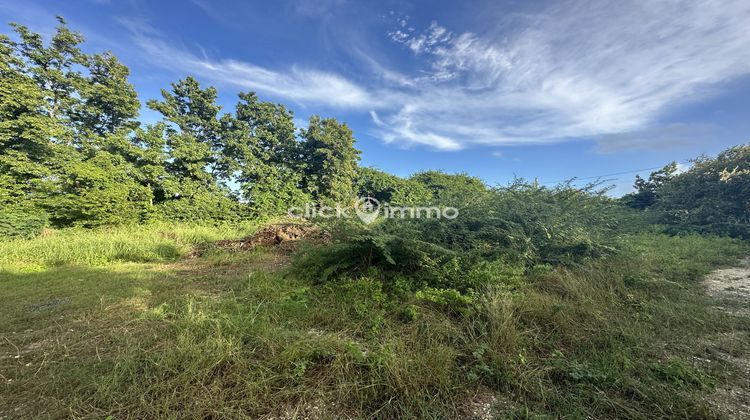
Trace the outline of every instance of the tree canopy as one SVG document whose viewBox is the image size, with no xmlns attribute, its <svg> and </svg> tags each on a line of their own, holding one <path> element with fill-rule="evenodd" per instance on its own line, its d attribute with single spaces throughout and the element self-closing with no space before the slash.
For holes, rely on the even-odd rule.
<svg viewBox="0 0 750 420">
<path fill-rule="evenodd" d="M 0 232 L 26 235 L 49 223 L 58 227 L 141 223 L 159 220 L 221 222 L 283 214 L 290 208 L 310 203 L 314 205 L 352 204 L 357 196 L 369 196 L 394 205 L 440 205 L 498 213 L 499 202 L 482 180 L 467 175 L 428 171 L 404 178 L 359 165 L 360 155 L 352 129 L 335 119 L 313 115 L 304 129 L 295 126 L 294 113 L 285 105 L 264 101 L 255 92 L 240 92 L 233 109 L 224 110 L 217 102 L 218 91 L 189 76 L 161 91 L 161 98 L 146 100 L 146 106 L 161 115 L 160 121 L 146 125 L 138 121 L 141 105 L 135 87 L 128 81 L 129 70 L 112 52 L 86 53 L 83 48 L 84 38 L 58 17 L 59 25 L 49 39 L 21 25 L 11 23 L 12 35 L 0 35 L 0 219 L 4 220 Z M 651 174 L 647 180 L 636 176 L 634 193 L 626 195 L 619 203 L 642 211 L 672 231 L 697 230 L 750 238 L 750 145 L 733 147 L 714 158 L 700 157 L 687 172 L 678 173 L 675 162 Z M 536 187 L 523 190 L 510 186 L 514 198 L 534 193 Z M 509 224 L 509 216 L 484 229 L 494 229 Z M 527 204 L 521 199 L 512 202 L 519 208 Z M 476 214 L 477 221 L 488 217 Z"/>
<path fill-rule="evenodd" d="M 158 219 L 177 220 L 228 221 L 252 216 L 281 214 L 291 206 L 311 202 L 345 202 L 354 198 L 359 155 L 351 129 L 335 119 L 312 116 L 306 129 L 295 128 L 293 112 L 283 105 L 263 101 L 253 92 L 241 92 L 233 112 L 224 112 L 217 102 L 217 90 L 189 76 L 161 91 L 161 98 L 147 101 L 147 107 L 161 115 L 160 122 L 144 126 L 137 120 L 141 104 L 134 86 L 128 81 L 129 69 L 110 52 L 88 54 L 81 49 L 84 39 L 60 18 L 58 27 L 50 40 L 22 25 L 12 24 L 13 36 L 0 35 L 0 211 L 5 214 L 44 215 L 56 226 L 89 226 L 145 222 Z"/>
</svg>

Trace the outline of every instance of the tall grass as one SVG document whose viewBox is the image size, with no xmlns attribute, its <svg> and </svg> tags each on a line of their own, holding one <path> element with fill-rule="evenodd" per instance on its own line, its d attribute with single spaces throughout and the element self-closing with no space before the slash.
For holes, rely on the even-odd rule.
<svg viewBox="0 0 750 420">
<path fill-rule="evenodd" d="M 241 224 L 212 226 L 161 223 L 137 226 L 129 226 L 102 228 L 93 230 L 72 228 L 68 229 L 48 231 L 42 236 L 28 240 L 18 239 L 0 241 L 0 271 L 36 271 L 55 266 L 70 264 L 88 266 L 99 266 L 122 262 L 145 262 L 173 260 L 188 253 L 196 245 L 216 240 L 234 238 L 246 235 L 254 231 L 257 226 L 255 223 L 246 222 Z"/>
<path fill-rule="evenodd" d="M 10 380 L 6 402 L 0 398 L 0 412 L 18 408 L 17 416 L 170 418 L 176 416 L 192 418 L 468 418 L 473 410 L 491 407 L 500 418 L 702 418 L 714 415 L 704 401 L 712 387 L 733 380 L 725 374 L 718 356 L 703 364 L 717 334 L 750 335 L 750 322 L 715 311 L 699 286 L 702 274 L 749 251 L 745 244 L 722 237 L 641 235 L 623 238 L 617 254 L 568 267 L 537 266 L 523 275 L 523 282 L 511 288 L 494 285 L 478 290 L 468 308 L 456 311 L 406 292 L 389 289 L 376 272 L 320 283 L 296 276 L 290 271 L 267 273 L 261 261 L 230 253 L 207 256 L 191 262 L 195 267 L 158 268 L 131 264 L 106 268 L 64 267 L 43 273 L 5 274 L 14 286 L 0 290 L 0 298 L 18 303 L 7 309 L 7 342 L 0 342 L 0 370 Z M 169 237 L 169 243 L 189 244 L 211 239 L 216 230 L 191 227 Z M 725 351 L 737 358 L 750 354 L 748 340 L 737 340 Z M 54 299 L 38 296 L 38 290 L 54 285 Z M 82 288 L 95 289 L 84 306 L 78 295 Z"/>
</svg>

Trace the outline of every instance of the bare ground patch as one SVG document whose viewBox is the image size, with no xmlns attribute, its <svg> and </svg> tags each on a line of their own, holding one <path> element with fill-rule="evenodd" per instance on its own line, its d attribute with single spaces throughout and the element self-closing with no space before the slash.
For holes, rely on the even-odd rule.
<svg viewBox="0 0 750 420">
<path fill-rule="evenodd" d="M 749 337 L 737 337 L 732 333 L 725 336 L 713 337 L 711 341 L 715 356 L 721 359 L 731 371 L 731 376 L 737 379 L 734 385 L 728 384 L 718 386 L 710 402 L 720 413 L 729 418 L 743 419 L 750 418 L 750 358 L 746 352 L 733 353 L 730 349 L 737 346 L 728 345 L 726 341 L 735 342 L 739 339 L 745 342 Z M 705 277 L 704 283 L 708 294 L 716 300 L 718 309 L 734 316 L 743 317 L 750 317 L 750 257 L 743 259 L 739 266 L 717 270 Z"/>
<path fill-rule="evenodd" d="M 750 316 L 750 257 L 743 259 L 740 266 L 722 269 L 717 270 L 707 276 L 704 281 L 708 294 L 718 301 L 720 309 L 735 315 Z"/>
</svg>

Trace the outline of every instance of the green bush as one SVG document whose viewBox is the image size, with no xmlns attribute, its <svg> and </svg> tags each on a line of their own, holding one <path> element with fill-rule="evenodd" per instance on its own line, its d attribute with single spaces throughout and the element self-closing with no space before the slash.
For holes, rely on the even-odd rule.
<svg viewBox="0 0 750 420">
<path fill-rule="evenodd" d="M 0 238 L 22 238 L 26 239 L 38 236 L 48 223 L 48 216 L 40 213 L 36 214 L 32 213 L 14 212 L 0 211 Z"/>
<path fill-rule="evenodd" d="M 461 315 L 466 315 L 472 310 L 473 300 L 472 296 L 468 294 L 464 294 L 454 289 L 440 289 L 427 287 L 416 292 L 415 297 L 422 301 L 428 302 L 452 314 Z"/>
<path fill-rule="evenodd" d="M 154 205 L 154 218 L 159 221 L 174 222 L 207 223 L 235 222 L 249 218 L 249 211 L 248 207 L 220 193 L 200 193 L 188 197 L 178 198 Z"/>
<path fill-rule="evenodd" d="M 358 168 L 357 175 L 357 188 L 359 197 L 372 197 L 378 200 L 382 203 L 388 203 L 396 205 L 423 205 L 431 203 L 433 198 L 432 193 L 425 184 L 419 182 L 413 179 L 404 179 L 373 168 L 368 168 Z"/>
<path fill-rule="evenodd" d="M 389 286 L 398 278 L 402 288 L 405 284 L 412 292 L 427 287 L 466 291 L 492 285 L 513 289 L 519 285 L 525 271 L 539 265 L 576 265 L 588 260 L 613 253 L 621 230 L 620 220 L 627 221 L 632 213 L 593 187 L 578 189 L 565 185 L 550 189 L 519 181 L 505 188 L 485 189 L 477 197 L 474 183 L 463 179 L 457 187 L 437 189 L 443 200 L 449 196 L 464 204 L 458 218 L 382 219 L 369 226 L 353 221 L 337 220 L 329 226 L 334 242 L 330 246 L 307 251 L 296 261 L 297 272 L 317 283 L 344 276 L 359 276 L 374 269 Z M 444 181 L 448 175 L 439 174 L 438 179 Z"/>
</svg>

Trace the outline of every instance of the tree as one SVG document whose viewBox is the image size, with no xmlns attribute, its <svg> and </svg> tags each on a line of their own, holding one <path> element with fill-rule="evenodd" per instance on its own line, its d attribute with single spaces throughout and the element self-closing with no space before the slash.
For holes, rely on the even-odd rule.
<svg viewBox="0 0 750 420">
<path fill-rule="evenodd" d="M 353 199 L 355 194 L 354 187 L 357 165 L 361 151 L 355 148 L 355 140 L 349 127 L 332 118 L 322 119 L 316 115 L 310 118 L 308 128 L 300 131 L 303 141 L 301 145 L 302 159 L 304 163 L 304 186 L 317 201 L 331 203 L 345 203 Z"/>
<path fill-rule="evenodd" d="M 89 227 L 108 225 L 139 223 L 148 219 L 149 206 L 152 200 L 152 191 L 137 182 L 137 169 L 125 161 L 123 157 L 104 151 L 98 151 L 91 157 L 71 163 L 61 178 L 59 189 L 49 192 L 44 204 L 56 224 L 65 226 L 70 225 Z"/>
<path fill-rule="evenodd" d="M 412 179 L 404 179 L 387 173 L 374 168 L 360 167 L 357 172 L 357 192 L 359 197 L 372 197 L 378 200 L 382 203 L 386 202 L 395 205 L 426 205 L 432 202 L 432 193 L 425 185 Z"/>
<path fill-rule="evenodd" d="M 75 74 L 69 69 L 80 55 L 76 45 L 81 41 L 80 36 L 67 30 L 61 18 L 60 24 L 50 46 L 45 48 L 41 36 L 20 25 L 11 25 L 20 37 L 17 43 L 4 36 L 0 36 L 0 202 L 6 213 L 11 212 L 33 213 L 38 211 L 47 191 L 55 189 L 59 175 L 77 152 L 67 146 L 67 140 L 72 138 L 71 132 L 62 123 L 66 120 L 60 116 L 69 110 L 63 105 L 75 102 L 67 98 L 71 94 Z"/>
<path fill-rule="evenodd" d="M 660 189 L 671 180 L 673 179 L 677 172 L 677 166 L 676 162 L 672 162 L 659 170 L 651 173 L 647 181 L 637 175 L 633 186 L 637 189 L 636 193 L 629 194 L 623 197 L 623 201 L 630 207 L 638 209 L 644 209 L 654 205 L 657 201 Z"/>
<path fill-rule="evenodd" d="M 63 18 L 58 18 L 59 24 L 49 43 L 45 45 L 42 36 L 21 25 L 11 24 L 19 39 L 15 42 L 4 36 L 0 38 L 0 52 L 2 56 L 0 90 L 0 200 L 17 211 L 21 202 L 23 211 L 33 213 L 43 210 L 52 214 L 52 221 L 60 225 L 76 224 L 91 225 L 137 221 L 141 216 L 141 210 L 130 211 L 150 196 L 150 192 L 131 181 L 137 172 L 122 152 L 131 147 L 129 134 L 136 125 L 139 104 L 135 90 L 127 81 L 129 70 L 110 53 L 90 56 L 83 53 L 78 46 L 84 41 L 81 35 L 68 29 Z"/>
<path fill-rule="evenodd" d="M 150 170 L 151 175 L 157 175 L 154 184 L 160 186 L 155 195 L 159 202 L 156 209 L 156 217 L 179 221 L 229 221 L 241 218 L 245 211 L 225 183 L 232 179 L 233 172 L 228 153 L 233 118 L 226 115 L 219 117 L 221 107 L 216 104 L 217 90 L 211 86 L 203 90 L 195 78 L 190 77 L 172 84 L 172 91 L 162 90 L 163 101 L 152 100 L 147 103 L 150 108 L 161 113 L 164 117 L 161 128 L 151 130 L 164 130 L 164 146 L 166 151 L 165 170 L 163 174 Z M 153 145 L 159 145 L 151 132 L 145 138 Z M 151 159 L 159 159 L 152 146 Z"/>
<path fill-rule="evenodd" d="M 162 90 L 163 101 L 149 100 L 148 107 L 163 114 L 166 139 L 165 143 L 169 158 L 166 165 L 168 173 L 177 181 L 173 193 L 177 197 L 195 194 L 202 190 L 217 190 L 220 172 L 217 164 L 222 153 L 224 139 L 218 114 L 221 108 L 216 103 L 217 90 L 212 87 L 201 89 L 198 81 L 191 77 L 172 84 L 172 91 Z"/>
<path fill-rule="evenodd" d="M 79 93 L 81 97 L 81 103 L 73 112 L 72 119 L 78 126 L 78 130 L 84 135 L 94 134 L 99 136 L 114 133 L 122 128 L 130 130 L 138 126 L 138 122 L 134 120 L 138 115 L 140 104 L 134 86 L 128 82 L 129 69 L 118 61 L 112 53 L 108 52 L 103 54 L 96 54 L 85 59 L 90 73 L 88 77 L 79 84 Z"/>
<path fill-rule="evenodd" d="M 33 32 L 23 25 L 11 24 L 21 40 L 16 45 L 16 54 L 24 63 L 25 71 L 36 83 L 43 95 L 44 101 L 41 111 L 46 115 L 69 128 L 71 115 L 80 102 L 80 95 L 74 94 L 77 86 L 84 82 L 78 66 L 86 66 L 86 57 L 80 50 L 79 46 L 84 40 L 82 35 L 68 29 L 66 23 L 62 17 L 57 17 L 59 24 L 48 46 L 45 46 L 41 35 Z M 58 133 L 60 137 L 50 139 L 59 143 L 73 144 L 73 130 Z"/>
<path fill-rule="evenodd" d="M 228 137 L 224 157 L 226 161 L 225 165 L 236 177 L 242 191 L 256 215 L 283 214 L 291 207 L 303 205 L 312 199 L 300 189 L 302 178 L 301 167 L 299 159 L 299 146 L 296 140 L 292 113 L 283 105 L 260 101 L 255 93 L 239 93 L 240 101 L 236 107 L 235 117 L 225 116 L 222 120 Z"/>
<path fill-rule="evenodd" d="M 45 164 L 55 153 L 54 147 L 48 140 L 58 132 L 53 119 L 39 111 L 45 104 L 44 93 L 30 76 L 25 73 L 25 63 L 13 54 L 16 44 L 6 37 L 1 35 L 0 40 L 0 205 L 9 205 L 17 202 L 21 198 L 28 202 L 34 201 L 35 185 L 50 174 L 50 170 Z"/>
<path fill-rule="evenodd" d="M 691 168 L 685 172 L 671 178 L 659 187 L 657 201 L 651 208 L 660 223 L 669 224 L 671 232 L 685 230 L 714 233 L 746 238 L 750 238 L 750 143 L 727 149 L 714 158 L 704 156 L 694 160 Z"/>
</svg>

